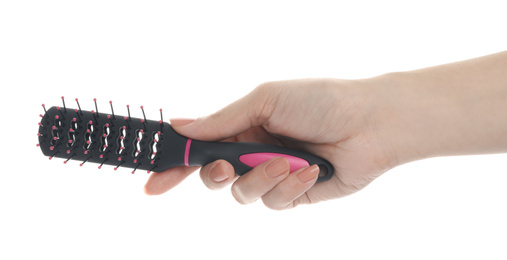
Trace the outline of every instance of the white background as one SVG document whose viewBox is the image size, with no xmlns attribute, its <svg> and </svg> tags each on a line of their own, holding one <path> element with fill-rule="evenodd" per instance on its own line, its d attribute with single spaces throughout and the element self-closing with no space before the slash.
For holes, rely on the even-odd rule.
<svg viewBox="0 0 507 260">
<path fill-rule="evenodd" d="M 428 159 L 404 165 L 391 170 L 362 191 L 346 198 L 280 212 L 267 209 L 259 202 L 244 207 L 236 203 L 228 190 L 208 191 L 195 173 L 173 190 L 161 196 L 149 197 L 142 192 L 148 176 L 144 171 L 133 175 L 127 170 L 113 171 L 111 166 L 99 170 L 91 163 L 79 168 L 79 162 L 48 161 L 36 146 L 37 123 L 42 112 L 41 104 L 60 105 L 62 95 L 67 97 L 67 107 L 75 107 L 74 98 L 80 98 L 82 109 L 93 109 L 93 98 L 98 98 L 99 110 L 109 111 L 108 100 L 114 100 L 116 114 L 126 114 L 126 103 L 133 108 L 133 116 L 141 116 L 140 105 L 144 105 L 148 117 L 158 119 L 158 108 L 164 108 L 166 120 L 172 117 L 195 117 L 209 114 L 242 96 L 264 81 L 313 77 L 362 78 L 394 71 L 409 70 L 481 56 L 507 49 L 507 15 L 502 1 L 252 1 L 247 4 L 240 1 L 1 1 L 0 6 L 0 61 L 2 160 L 0 179 L 0 259 L 345 259 L 507 259 L 507 213 L 505 209 L 507 194 L 507 155 L 491 155 Z"/>
</svg>

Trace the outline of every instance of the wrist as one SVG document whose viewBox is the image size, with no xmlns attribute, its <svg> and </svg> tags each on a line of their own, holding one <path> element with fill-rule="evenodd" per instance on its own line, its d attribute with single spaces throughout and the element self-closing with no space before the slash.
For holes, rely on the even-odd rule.
<svg viewBox="0 0 507 260">
<path fill-rule="evenodd" d="M 397 73 L 390 73 L 366 80 L 369 87 L 371 123 L 372 135 L 375 135 L 387 156 L 394 166 L 412 161 L 457 153 L 456 142 L 460 134 L 457 128 L 459 124 L 456 120 L 460 113 L 459 108 L 459 101 L 450 89 L 445 89 L 421 79 L 417 73 L 409 72 L 401 72 Z"/>
<path fill-rule="evenodd" d="M 398 164 L 430 157 L 507 152 L 507 122 L 506 118 L 507 104 L 507 77 L 505 73 L 507 66 L 505 62 L 506 53 L 466 61 L 448 64 L 415 71 L 388 74 L 366 80 L 370 84 L 371 108 L 374 128 L 377 132 L 378 138 L 383 141 L 386 148 L 392 155 L 394 161 Z"/>
</svg>

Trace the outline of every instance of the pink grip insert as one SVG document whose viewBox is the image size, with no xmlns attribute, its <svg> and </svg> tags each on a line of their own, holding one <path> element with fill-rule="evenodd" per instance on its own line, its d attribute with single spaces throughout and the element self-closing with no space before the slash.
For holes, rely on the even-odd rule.
<svg viewBox="0 0 507 260">
<path fill-rule="evenodd" d="M 291 173 L 303 167 L 309 166 L 309 162 L 301 158 L 289 155 L 276 153 L 252 153 L 248 154 L 244 154 L 239 157 L 240 162 L 251 167 L 255 167 L 260 164 L 274 157 L 282 157 L 286 158 L 289 162 L 290 166 L 290 173 Z"/>
</svg>

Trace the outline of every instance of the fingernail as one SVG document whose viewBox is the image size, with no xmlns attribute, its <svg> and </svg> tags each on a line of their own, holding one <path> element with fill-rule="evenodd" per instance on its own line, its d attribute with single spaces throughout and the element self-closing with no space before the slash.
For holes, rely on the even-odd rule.
<svg viewBox="0 0 507 260">
<path fill-rule="evenodd" d="M 280 176 L 289 171 L 289 166 L 288 161 L 282 158 L 277 158 L 277 159 L 273 161 L 265 167 L 266 174 L 268 177 L 275 178 Z"/>
<path fill-rule="evenodd" d="M 210 176 L 213 181 L 218 183 L 221 182 L 222 182 L 228 179 L 228 175 L 223 171 L 222 167 L 219 167 L 219 163 L 215 165 L 210 169 Z"/>
<path fill-rule="evenodd" d="M 170 119 L 170 124 L 173 126 L 182 126 L 187 125 L 195 121 L 195 119 L 178 118 L 174 118 L 176 119 Z"/>
<path fill-rule="evenodd" d="M 308 168 L 298 173 L 297 172 L 297 177 L 302 183 L 306 183 L 311 181 L 315 178 L 317 174 L 320 170 L 318 166 L 317 165 L 313 165 Z"/>
</svg>

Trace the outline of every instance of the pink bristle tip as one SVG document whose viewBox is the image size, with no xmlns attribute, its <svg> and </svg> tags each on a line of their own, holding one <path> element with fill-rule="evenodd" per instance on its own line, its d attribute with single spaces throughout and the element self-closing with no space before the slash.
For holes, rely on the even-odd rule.
<svg viewBox="0 0 507 260">
<path fill-rule="evenodd" d="M 103 166 L 98 166 L 98 169 L 101 169 L 102 167 Z"/>
<path fill-rule="evenodd" d="M 118 161 L 121 161 L 123 159 L 120 157 L 118 157 Z"/>
<path fill-rule="evenodd" d="M 56 110 L 60 110 L 60 106 L 55 107 L 58 109 Z"/>
</svg>

